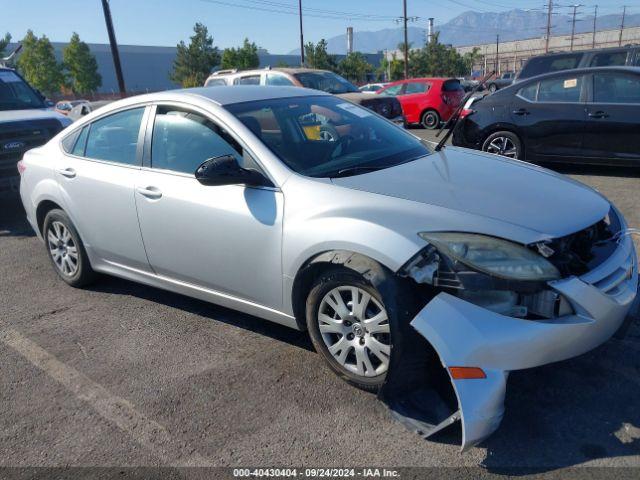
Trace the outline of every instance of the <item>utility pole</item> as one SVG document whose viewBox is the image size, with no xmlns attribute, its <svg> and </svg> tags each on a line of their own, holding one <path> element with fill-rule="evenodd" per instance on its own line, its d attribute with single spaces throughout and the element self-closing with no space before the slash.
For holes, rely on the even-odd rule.
<svg viewBox="0 0 640 480">
<path fill-rule="evenodd" d="M 551 26 L 553 11 L 553 0 L 548 0 L 548 10 L 547 21 L 546 32 L 545 49 L 545 53 L 549 53 L 549 45 L 551 30 Z"/>
<path fill-rule="evenodd" d="M 303 30 L 302 9 L 302 0 L 299 0 L 299 19 L 300 41 L 300 52 L 301 66 L 304 66 L 305 61 L 304 56 L 304 49 Z"/>
<path fill-rule="evenodd" d="M 575 32 L 575 27 L 577 10 L 576 9 L 584 5 L 579 4 L 575 4 L 571 6 L 573 8 L 572 21 L 572 27 L 570 43 L 570 51 L 573 51 Z"/>
<path fill-rule="evenodd" d="M 118 83 L 120 93 L 122 94 L 126 93 L 126 91 L 120 60 L 117 41 L 116 39 L 108 0 L 102 0 L 102 4 L 106 26 L 109 38 L 110 46 L 114 64 L 114 67 Z"/>
<path fill-rule="evenodd" d="M 499 61 L 499 34 L 497 34 L 496 37 L 496 49 L 495 66 L 495 70 L 498 75 L 500 74 Z"/>
<path fill-rule="evenodd" d="M 408 20 L 407 15 L 407 0 L 403 0 L 403 14 L 404 36 L 404 79 L 407 79 L 409 77 L 408 70 L 408 31 L 407 24 Z"/>
<path fill-rule="evenodd" d="M 596 29 L 597 19 L 598 9 L 598 5 L 595 5 L 594 10 L 593 29 L 592 49 L 593 48 L 595 48 L 596 42 Z"/>
<path fill-rule="evenodd" d="M 625 19 L 626 13 L 626 6 L 623 6 L 623 10 L 621 22 L 619 37 L 619 46 L 622 46 L 622 41 L 624 26 Z"/>
</svg>

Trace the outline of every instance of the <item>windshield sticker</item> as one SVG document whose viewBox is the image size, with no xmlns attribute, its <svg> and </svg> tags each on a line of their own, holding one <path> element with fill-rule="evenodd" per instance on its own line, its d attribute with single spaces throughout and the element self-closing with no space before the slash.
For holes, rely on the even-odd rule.
<svg viewBox="0 0 640 480">
<path fill-rule="evenodd" d="M 357 106 L 350 103 L 342 103 L 335 106 L 342 109 L 348 112 L 361 118 L 371 116 L 371 113 L 367 110 L 363 108 Z"/>
<path fill-rule="evenodd" d="M 21 79 L 14 72 L 10 71 L 0 71 L 0 80 L 4 81 L 6 83 L 17 83 L 15 82 L 21 83 Z"/>
<path fill-rule="evenodd" d="M 577 79 L 575 78 L 573 79 L 569 79 L 564 81 L 564 88 L 566 89 L 571 88 L 575 88 L 577 85 Z"/>
</svg>

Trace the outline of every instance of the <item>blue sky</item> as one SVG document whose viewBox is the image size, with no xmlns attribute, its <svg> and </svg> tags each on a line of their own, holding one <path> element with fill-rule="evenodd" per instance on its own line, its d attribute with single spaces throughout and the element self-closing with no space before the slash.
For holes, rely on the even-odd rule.
<svg viewBox="0 0 640 480">
<path fill-rule="evenodd" d="M 240 44 L 245 36 L 273 53 L 287 53 L 299 45 L 297 15 L 277 12 L 296 12 L 298 0 L 110 0 L 118 42 L 125 44 L 174 46 L 179 40 L 187 40 L 192 31 L 193 24 L 198 21 L 206 24 L 217 45 L 222 48 Z M 46 34 L 52 41 L 68 41 L 72 31 L 77 31 L 86 42 L 106 43 L 108 39 L 105 29 L 100 0 L 0 0 L 0 35 L 8 30 L 16 40 L 22 38 L 29 28 L 39 35 Z M 351 25 L 356 30 L 376 30 L 396 27 L 393 18 L 402 15 L 402 0 L 303 0 L 303 10 L 309 9 L 304 20 L 305 41 L 316 41 L 344 33 L 347 26 Z M 467 10 L 484 11 L 500 11 L 515 8 L 542 8 L 547 0 L 408 0 L 408 15 L 421 17 L 414 25 L 424 27 L 427 17 L 434 16 L 437 23 L 443 23 Z M 602 14 L 617 12 L 622 4 L 636 6 L 629 12 L 640 13 L 640 0 L 581 0 L 585 14 L 596 2 L 602 5 Z M 569 0 L 557 3 L 567 4 L 574 3 Z"/>
</svg>

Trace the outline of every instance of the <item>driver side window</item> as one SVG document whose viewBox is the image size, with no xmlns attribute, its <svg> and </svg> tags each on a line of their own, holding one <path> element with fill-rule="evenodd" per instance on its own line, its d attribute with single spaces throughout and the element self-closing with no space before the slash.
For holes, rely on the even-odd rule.
<svg viewBox="0 0 640 480">
<path fill-rule="evenodd" d="M 158 106 L 153 126 L 151 153 L 151 168 L 191 174 L 207 159 L 227 155 L 234 156 L 240 165 L 245 168 L 255 168 L 254 162 L 238 143 L 223 129 L 206 117 L 196 112 L 170 107 Z"/>
</svg>

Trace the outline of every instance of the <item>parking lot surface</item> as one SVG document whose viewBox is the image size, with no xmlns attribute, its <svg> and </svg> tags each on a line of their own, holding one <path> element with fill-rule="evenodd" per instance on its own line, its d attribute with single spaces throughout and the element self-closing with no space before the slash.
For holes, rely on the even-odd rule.
<svg viewBox="0 0 640 480">
<path fill-rule="evenodd" d="M 484 466 L 490 471 L 504 467 L 527 466 L 541 472 L 576 466 L 640 466 L 640 325 L 633 324 L 624 339 L 615 338 L 593 351 L 572 360 L 512 374 L 508 384 L 505 418 L 499 430 L 481 445 L 463 454 L 459 452 L 460 431 L 454 428 L 427 442 L 395 422 L 375 396 L 350 387 L 333 375 L 313 351 L 306 335 L 262 320 L 179 295 L 105 276 L 87 290 L 71 289 L 56 277 L 41 244 L 25 221 L 18 200 L 2 200 L 0 220 L 0 466 L 81 466 L 174 465 L 255 466 Z M 622 169 L 571 167 L 555 168 L 601 191 L 617 204 L 633 227 L 640 227 L 640 173 Z M 431 139 L 433 133 L 415 129 L 414 133 Z"/>
</svg>

